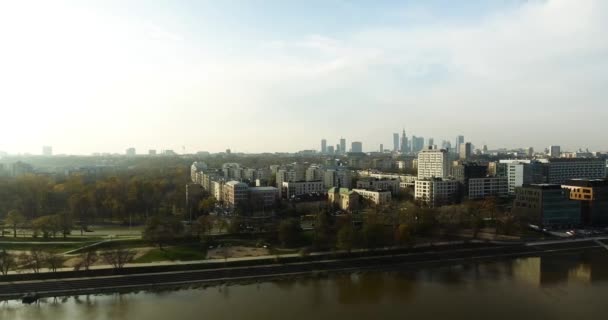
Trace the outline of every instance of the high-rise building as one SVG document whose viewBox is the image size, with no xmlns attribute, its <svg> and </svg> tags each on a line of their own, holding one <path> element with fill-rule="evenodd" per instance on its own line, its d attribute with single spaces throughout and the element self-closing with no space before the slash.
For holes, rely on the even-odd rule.
<svg viewBox="0 0 608 320">
<path fill-rule="evenodd" d="M 43 146 L 42 149 L 42 155 L 45 156 L 51 156 L 53 155 L 53 151 L 51 146 Z"/>
<path fill-rule="evenodd" d="M 135 156 L 136 154 L 136 149 L 134 148 L 128 148 L 126 151 L 126 155 L 129 156 Z"/>
<path fill-rule="evenodd" d="M 363 152 L 362 146 L 362 142 L 361 142 L 356 141 L 351 143 L 351 152 L 355 153 L 359 153 Z"/>
<path fill-rule="evenodd" d="M 151 149 L 148 151 L 148 155 L 151 156 L 155 156 L 157 155 L 157 151 L 155 149 Z"/>
<path fill-rule="evenodd" d="M 470 159 L 472 152 L 472 146 L 470 142 L 468 142 L 466 143 L 460 144 L 460 151 L 459 149 L 460 159 L 462 160 L 466 160 Z"/>
<path fill-rule="evenodd" d="M 383 144 L 380 144 L 379 151 L 379 152 L 383 153 L 381 152 L 384 152 L 384 149 Z"/>
<path fill-rule="evenodd" d="M 527 153 L 528 157 L 533 157 L 534 155 L 534 149 L 533 147 L 529 147 Z"/>
<path fill-rule="evenodd" d="M 549 147 L 549 156 L 552 158 L 559 158 L 561 154 L 561 151 L 560 146 L 553 145 Z"/>
<path fill-rule="evenodd" d="M 434 140 L 433 138 L 429 138 L 428 141 L 427 145 L 432 147 L 433 145 L 434 147 Z"/>
<path fill-rule="evenodd" d="M 402 154 L 407 154 L 410 150 L 407 136 L 406 135 L 405 130 L 403 130 L 401 140 L 401 145 L 400 150 Z"/>
<path fill-rule="evenodd" d="M 514 195 L 517 187 L 520 187 L 525 184 L 529 184 L 533 182 L 533 169 L 534 164 L 532 164 L 530 160 L 500 160 L 497 169 L 497 176 L 503 177 L 507 177 L 508 189 L 509 194 Z"/>
<path fill-rule="evenodd" d="M 347 152 L 346 147 L 346 140 L 343 138 L 341 138 L 340 141 L 340 153 L 345 154 Z"/>
<path fill-rule="evenodd" d="M 425 138 L 421 137 L 412 136 L 411 143 L 411 152 L 418 152 L 424 149 L 424 139 Z"/>
<path fill-rule="evenodd" d="M 455 148 L 454 153 L 459 153 L 460 151 L 460 145 L 464 143 L 464 136 L 462 135 L 458 135 L 456 139 Z"/>
<path fill-rule="evenodd" d="M 327 146 L 327 153 L 330 154 L 334 154 L 335 152 L 334 146 Z"/>
<path fill-rule="evenodd" d="M 326 152 L 327 154 L 327 143 L 326 139 L 322 139 L 321 142 L 321 153 L 325 154 Z"/>
<path fill-rule="evenodd" d="M 399 134 L 397 133 L 393 133 L 393 150 L 394 152 L 398 152 L 399 150 Z"/>
<path fill-rule="evenodd" d="M 418 179 L 437 178 L 446 178 L 450 175 L 448 155 L 445 149 L 439 149 L 429 148 L 421 151 L 418 155 L 417 161 L 418 171 Z"/>
</svg>

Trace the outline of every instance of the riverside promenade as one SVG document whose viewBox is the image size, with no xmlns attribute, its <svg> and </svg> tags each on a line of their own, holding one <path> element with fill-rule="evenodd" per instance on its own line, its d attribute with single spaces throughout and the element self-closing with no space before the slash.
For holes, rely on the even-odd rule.
<svg viewBox="0 0 608 320">
<path fill-rule="evenodd" d="M 18 299 L 27 294 L 34 294 L 39 297 L 45 297 L 135 291 L 133 290 L 167 288 L 191 285 L 209 285 L 288 278 L 303 276 L 316 276 L 339 272 L 350 272 L 366 270 L 395 270 L 487 260 L 530 256 L 591 249 L 606 249 L 606 238 L 589 238 L 591 239 L 565 240 L 523 243 L 463 242 L 459 241 L 420 245 L 413 248 L 388 248 L 373 250 L 360 250 L 348 252 L 315 253 L 303 256 L 298 254 L 219 260 L 192 261 L 187 263 L 157 263 L 129 265 L 119 270 L 102 267 L 87 271 L 75 271 L 63 270 L 53 273 L 25 274 L 12 274 L 0 277 L 0 300 Z"/>
</svg>

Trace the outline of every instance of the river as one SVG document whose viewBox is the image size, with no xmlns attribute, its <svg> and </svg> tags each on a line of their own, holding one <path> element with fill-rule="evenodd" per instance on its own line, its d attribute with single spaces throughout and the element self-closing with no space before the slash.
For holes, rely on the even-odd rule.
<svg viewBox="0 0 608 320">
<path fill-rule="evenodd" d="M 608 250 L 593 249 L 584 252 L 555 254 L 546 256 L 511 259 L 490 262 L 470 263 L 424 269 L 365 272 L 335 275 L 323 278 L 310 278 L 196 288 L 186 288 L 155 292 L 146 292 L 54 298 L 47 298 L 34 305 L 24 305 L 17 301 L 0 302 L 0 319 L 21 320 L 52 319 L 120 320 L 124 319 L 167 320 L 211 319 L 334 319 L 477 319 L 606 319 L 608 309 Z"/>
</svg>

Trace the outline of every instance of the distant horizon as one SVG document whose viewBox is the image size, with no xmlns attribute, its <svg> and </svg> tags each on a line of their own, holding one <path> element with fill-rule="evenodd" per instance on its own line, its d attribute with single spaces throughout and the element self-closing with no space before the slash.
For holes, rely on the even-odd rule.
<svg viewBox="0 0 608 320">
<path fill-rule="evenodd" d="M 53 146 L 55 153 L 87 155 L 96 152 L 122 153 L 133 145 L 139 150 L 157 149 L 222 151 L 229 148 L 237 152 L 251 153 L 319 149 L 322 137 L 334 146 L 342 135 L 349 142 L 362 140 L 364 152 L 378 149 L 380 143 L 391 149 L 393 132 L 434 138 L 437 144 L 461 134 L 476 146 L 516 148 L 526 144 L 539 150 L 555 144 L 572 151 L 582 149 L 608 151 L 605 139 L 608 93 L 608 1 L 535 0 L 473 1 L 325 1 L 206 1 L 184 0 L 155 3 L 131 0 L 47 1 L 0 1 L 0 37 L 3 49 L 0 53 L 0 103 L 4 122 L 0 129 L 0 149 L 13 154 L 24 153 L 39 154 L 43 145 Z"/>
</svg>

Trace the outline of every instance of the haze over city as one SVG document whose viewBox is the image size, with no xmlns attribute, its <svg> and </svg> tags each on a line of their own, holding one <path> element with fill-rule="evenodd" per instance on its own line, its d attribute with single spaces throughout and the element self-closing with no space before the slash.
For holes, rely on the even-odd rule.
<svg viewBox="0 0 608 320">
<path fill-rule="evenodd" d="M 12 153 L 40 153 L 41 145 L 52 145 L 56 153 L 89 154 L 95 152 L 124 152 L 125 148 L 165 149 L 218 152 L 230 147 L 235 152 L 292 151 L 318 148 L 321 137 L 335 145 L 340 137 L 363 142 L 365 151 L 391 146 L 391 134 L 405 129 L 409 134 L 453 141 L 459 133 L 479 147 L 533 147 L 538 150 L 557 143 L 565 150 L 583 148 L 606 150 L 604 125 L 608 115 L 606 85 L 608 81 L 608 39 L 605 32 L 608 22 L 608 2 L 601 0 L 571 1 L 543 1 L 437 1 L 312 1 L 300 2 L 273 1 L 236 3 L 220 1 L 163 2 L 152 6 L 146 1 L 5 1 L 0 4 L 0 107 L 4 121 L 0 129 L 0 150 Z"/>
</svg>

